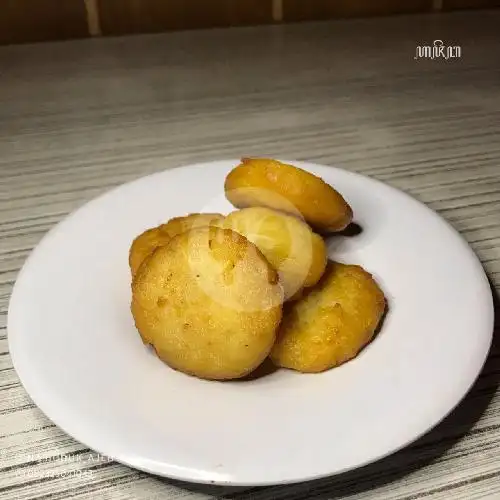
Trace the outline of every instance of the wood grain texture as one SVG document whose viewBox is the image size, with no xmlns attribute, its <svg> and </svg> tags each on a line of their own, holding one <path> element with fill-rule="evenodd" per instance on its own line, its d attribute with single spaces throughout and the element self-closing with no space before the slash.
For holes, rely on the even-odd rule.
<svg viewBox="0 0 500 500">
<path fill-rule="evenodd" d="M 272 7 L 272 0 L 162 0 L 99 0 L 99 9 L 103 34 L 116 35 L 130 33 L 158 32 L 172 30 L 193 29 L 234 26 L 265 24 L 273 22 Z"/>
<path fill-rule="evenodd" d="M 0 0 L 0 44 L 32 42 L 77 38 L 88 36 L 86 13 L 83 0 Z"/>
<path fill-rule="evenodd" d="M 283 0 L 284 19 L 287 21 L 297 21 L 329 19 L 343 17 L 357 17 L 421 12 L 432 11 L 432 0 L 408 0 L 404 1 L 396 0 L 384 0 L 380 1 L 364 0 Z"/>
<path fill-rule="evenodd" d="M 239 30 L 179 33 L 0 48 L 0 395 L 0 497 L 4 500 L 97 500 L 198 500 L 223 497 L 238 500 L 494 500 L 500 498 L 500 325 L 497 318 L 494 345 L 483 372 L 464 402 L 438 427 L 406 449 L 374 465 L 337 477 L 293 486 L 237 490 L 188 485 L 153 477 L 102 459 L 49 422 L 26 395 L 13 368 L 8 349 L 6 323 L 8 302 L 14 281 L 26 257 L 47 231 L 74 209 L 112 187 L 141 176 L 188 163 L 247 155 L 267 155 L 330 164 L 367 174 L 406 191 L 439 212 L 462 234 L 480 257 L 497 296 L 500 291 L 500 107 L 498 93 L 500 49 L 498 28 L 500 13 L 461 13 L 264 27 Z M 433 39 L 458 40 L 464 51 L 461 60 L 413 60 L 416 45 Z"/>
</svg>

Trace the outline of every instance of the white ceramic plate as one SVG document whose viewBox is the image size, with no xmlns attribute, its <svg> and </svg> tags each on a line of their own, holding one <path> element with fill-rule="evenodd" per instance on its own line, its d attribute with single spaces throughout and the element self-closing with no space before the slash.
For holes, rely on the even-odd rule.
<svg viewBox="0 0 500 500">
<path fill-rule="evenodd" d="M 488 353 L 493 329 L 493 308 L 490 288 L 480 263 L 465 241 L 439 216 L 404 193 L 369 178 L 335 168 L 305 163 L 296 163 L 339 188 L 353 208 L 356 222 L 364 229 L 358 236 L 332 239 L 332 256 L 341 261 L 360 264 L 372 273 L 384 289 L 389 303 L 389 312 L 379 336 L 355 360 L 323 374 L 307 375 L 281 370 L 249 382 L 212 382 L 199 380 L 171 370 L 143 346 L 130 315 L 130 277 L 127 259 L 130 242 L 139 232 L 174 216 L 197 211 L 232 211 L 223 194 L 224 177 L 237 161 L 221 161 L 165 171 L 119 187 L 84 206 L 50 231 L 28 259 L 19 276 L 11 298 L 8 319 L 8 339 L 14 365 L 25 388 L 42 411 L 68 434 L 95 450 L 132 467 L 160 475 L 195 482 L 240 485 L 260 485 L 295 482 L 331 475 L 370 463 L 405 446 L 437 424 L 459 403 L 476 379 Z"/>
</svg>

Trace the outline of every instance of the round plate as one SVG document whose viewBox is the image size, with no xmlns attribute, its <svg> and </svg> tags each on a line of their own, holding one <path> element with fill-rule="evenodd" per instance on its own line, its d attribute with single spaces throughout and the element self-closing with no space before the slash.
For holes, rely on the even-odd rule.
<svg viewBox="0 0 500 500">
<path fill-rule="evenodd" d="M 337 168 L 294 162 L 337 187 L 351 205 L 362 232 L 355 236 L 335 236 L 329 242 L 331 258 L 361 265 L 375 276 L 388 298 L 389 310 L 379 335 L 356 359 L 326 373 L 309 375 L 280 370 L 250 381 L 217 382 L 203 381 L 172 370 L 142 344 L 129 309 L 131 294 L 127 252 L 135 235 L 174 216 L 203 211 L 227 213 L 233 209 L 225 199 L 223 189 L 224 178 L 237 161 L 219 161 L 165 171 L 125 184 L 88 203 L 49 232 L 25 263 L 12 293 L 8 318 L 8 339 L 13 362 L 24 387 L 41 410 L 67 433 L 94 450 L 132 467 L 160 475 L 193 482 L 239 485 L 262 485 L 295 482 L 331 475 L 370 463 L 402 448 L 436 425 L 460 402 L 478 376 L 490 346 L 493 328 L 492 292 L 479 261 L 464 240 L 440 216 L 407 195 L 378 181 Z"/>
</svg>

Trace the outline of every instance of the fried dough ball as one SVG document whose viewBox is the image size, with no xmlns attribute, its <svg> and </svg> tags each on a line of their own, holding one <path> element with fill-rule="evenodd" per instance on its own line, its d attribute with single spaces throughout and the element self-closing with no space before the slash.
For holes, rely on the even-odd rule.
<svg viewBox="0 0 500 500">
<path fill-rule="evenodd" d="M 240 378 L 252 372 L 268 355 L 275 341 L 277 328 L 282 316 L 283 291 L 276 272 L 255 245 L 242 236 L 230 230 L 213 227 L 207 227 L 190 230 L 174 237 L 168 244 L 159 248 L 140 267 L 132 286 L 132 312 L 136 326 L 144 342 L 153 346 L 159 358 L 176 370 L 205 379 L 219 380 Z"/>
<path fill-rule="evenodd" d="M 147 230 L 135 238 L 131 246 L 129 254 L 129 263 L 133 277 L 144 260 L 153 253 L 155 249 L 163 246 L 175 236 L 192 228 L 208 226 L 215 222 L 224 218 L 224 215 L 212 213 L 204 214 L 193 213 L 186 216 L 172 218 L 166 223 Z"/>
<path fill-rule="evenodd" d="M 372 339 L 384 313 L 386 304 L 384 294 L 370 274 L 359 266 L 343 264 L 329 261 L 324 275 L 318 284 L 296 302 L 287 305 L 278 334 L 277 341 L 271 352 L 271 358 L 275 365 L 307 373 L 321 372 L 342 364 L 356 356 Z"/>
<path fill-rule="evenodd" d="M 243 208 L 257 206 L 263 206 L 300 216 L 318 232 L 323 234 L 343 230 L 351 223 L 353 215 L 352 209 L 342 196 L 332 187 L 319 177 L 300 168 L 271 159 L 252 159 L 244 158 L 227 176 L 225 182 L 225 191 L 227 199 L 237 208 Z"/>
<path fill-rule="evenodd" d="M 244 236 L 258 247 L 273 267 L 277 270 L 284 289 L 286 300 L 296 297 L 303 288 L 312 286 L 318 282 L 324 272 L 327 260 L 327 252 L 324 240 L 318 235 L 314 233 L 308 225 L 295 217 L 266 208 L 254 207 L 235 211 L 231 213 L 223 220 L 218 223 L 223 227 L 231 229 Z"/>
</svg>

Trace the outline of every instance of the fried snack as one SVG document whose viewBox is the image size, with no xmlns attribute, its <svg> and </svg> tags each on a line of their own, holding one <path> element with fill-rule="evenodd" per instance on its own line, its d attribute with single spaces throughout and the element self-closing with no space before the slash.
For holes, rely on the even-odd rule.
<svg viewBox="0 0 500 500">
<path fill-rule="evenodd" d="M 275 365 L 307 373 L 321 372 L 342 364 L 356 356 L 372 339 L 385 311 L 385 299 L 383 293 L 370 274 L 359 266 L 342 264 L 329 261 L 324 275 L 320 282 L 298 301 L 287 305 L 276 341 L 270 356 Z"/>
<path fill-rule="evenodd" d="M 320 178 L 300 168 L 271 159 L 252 159 L 244 158 L 227 176 L 225 182 L 225 193 L 228 200 L 237 208 L 243 208 L 257 206 L 262 206 L 286 212 L 301 217 L 319 233 L 330 233 L 342 230 L 351 223 L 353 215 L 352 209 L 342 196 L 333 188 Z"/>
<path fill-rule="evenodd" d="M 201 214 L 196 213 L 185 216 L 172 218 L 166 223 L 147 230 L 134 239 L 129 252 L 129 263 L 133 277 L 144 260 L 153 253 L 155 249 L 163 246 L 175 236 L 192 228 L 208 226 L 217 221 L 221 220 L 225 217 L 220 214 Z"/>
<path fill-rule="evenodd" d="M 276 272 L 255 245 L 242 236 L 230 230 L 213 227 L 207 227 L 190 230 L 174 237 L 167 245 L 159 248 L 141 266 L 132 285 L 132 312 L 136 326 L 144 342 L 153 346 L 159 358 L 176 370 L 205 379 L 220 380 L 240 378 L 252 372 L 268 355 L 275 341 L 277 328 L 282 316 L 283 291 Z"/>
<path fill-rule="evenodd" d="M 224 219 L 218 222 L 222 227 L 231 229 L 244 236 L 258 247 L 280 276 L 280 281 L 283 285 L 286 300 L 298 295 L 303 288 L 312 286 L 318 282 L 324 272 L 327 260 L 327 252 L 324 240 L 312 231 L 310 227 L 299 219 L 271 209 L 259 207 L 254 207 L 235 211 L 231 213 Z"/>
</svg>

